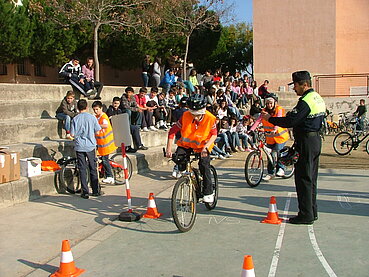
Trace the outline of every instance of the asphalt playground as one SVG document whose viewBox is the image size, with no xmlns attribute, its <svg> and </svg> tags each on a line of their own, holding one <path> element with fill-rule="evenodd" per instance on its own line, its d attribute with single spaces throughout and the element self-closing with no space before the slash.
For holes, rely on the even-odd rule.
<svg viewBox="0 0 369 277">
<path fill-rule="evenodd" d="M 144 176 L 135 176 L 131 181 L 133 201 L 136 211 L 145 213 L 148 193 L 154 191 L 157 208 L 164 215 L 158 219 L 145 219 L 129 223 L 116 220 L 118 214 L 127 208 L 124 187 L 106 187 L 104 196 L 87 200 L 71 195 L 58 195 L 0 210 L 1 237 L 0 276 L 48 276 L 59 268 L 61 239 L 70 239 L 75 265 L 87 271 L 81 276 L 153 276 L 184 277 L 207 276 L 240 276 L 244 255 L 252 255 L 256 276 L 368 276 L 369 263 L 367 256 L 369 219 L 369 204 L 368 171 L 351 169 L 321 169 L 319 175 L 319 189 L 318 196 L 319 218 L 313 225 L 291 225 L 284 221 L 279 225 L 259 223 L 267 216 L 270 196 L 276 197 L 279 216 L 284 219 L 297 214 L 297 203 L 293 179 L 274 179 L 255 188 L 249 188 L 244 179 L 243 170 L 240 166 L 246 157 L 243 152 L 225 161 L 213 161 L 219 174 L 220 196 L 216 209 L 208 212 L 203 204 L 198 204 L 198 215 L 194 228 L 188 233 L 179 233 L 171 218 L 170 205 L 171 190 L 175 180 L 169 178 L 170 166 L 154 170 Z"/>
</svg>

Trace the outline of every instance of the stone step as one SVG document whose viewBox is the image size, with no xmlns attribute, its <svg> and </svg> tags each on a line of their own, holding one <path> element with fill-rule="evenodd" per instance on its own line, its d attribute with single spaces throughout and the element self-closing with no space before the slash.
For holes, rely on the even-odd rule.
<svg viewBox="0 0 369 277">
<path fill-rule="evenodd" d="M 44 118 L 42 119 L 54 118 L 57 110 L 62 100 L 50 100 L 46 101 L 28 100 L 13 101 L 1 101 L 0 116 L 1 120 L 12 120 L 32 118 L 36 119 Z M 108 108 L 111 104 L 112 99 L 101 99 L 102 103 Z M 88 100 L 89 104 L 89 111 L 92 112 L 91 106 L 94 100 Z"/>
<path fill-rule="evenodd" d="M 28 118 L 21 120 L 1 120 L 0 123 L 0 140 L 0 145 L 17 144 L 19 143 L 44 141 L 51 140 L 59 140 L 65 136 L 65 132 L 62 128 L 62 122 L 54 118 L 43 119 L 37 118 Z M 167 132 L 160 129 L 159 131 L 141 132 L 141 137 L 144 145 L 149 146 L 147 147 L 162 145 L 164 141 L 166 141 Z"/>
<path fill-rule="evenodd" d="M 31 177 L 21 177 L 19 180 L 6 183 L 0 184 L 0 209 L 39 198 L 48 195 L 52 195 L 58 193 L 57 188 L 59 187 L 58 172 L 42 172 L 42 175 Z M 168 159 L 163 157 L 162 147 L 153 147 L 148 150 L 131 154 L 127 154 L 132 162 L 134 174 L 144 174 L 148 171 L 153 169 L 159 167 L 168 163 Z"/>
<path fill-rule="evenodd" d="M 68 90 L 71 90 L 71 86 L 63 84 L 12 84 L 0 83 L 0 101 L 8 101 L 31 100 L 54 101 L 61 101 L 65 95 Z M 104 86 L 102 91 L 101 96 L 103 100 L 111 102 L 114 96 L 121 96 L 124 92 L 125 87 L 117 86 Z M 138 92 L 139 88 L 138 87 L 134 87 L 135 92 Z"/>
</svg>

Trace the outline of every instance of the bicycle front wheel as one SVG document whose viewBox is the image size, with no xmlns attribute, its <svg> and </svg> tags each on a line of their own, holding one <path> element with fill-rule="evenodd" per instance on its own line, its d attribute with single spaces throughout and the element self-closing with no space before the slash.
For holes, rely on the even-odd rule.
<svg viewBox="0 0 369 277">
<path fill-rule="evenodd" d="M 113 175 L 115 180 L 115 184 L 120 185 L 121 185 L 125 183 L 125 179 L 123 165 L 123 159 L 122 155 L 117 153 L 113 155 L 110 159 L 112 161 L 111 166 L 113 171 Z M 133 168 L 132 162 L 128 156 L 126 156 L 127 165 L 128 173 L 128 180 L 130 180 L 132 176 Z"/>
<path fill-rule="evenodd" d="M 353 138 L 351 134 L 347 132 L 342 132 L 338 134 L 337 134 L 334 139 L 333 142 L 333 147 L 335 152 L 340 155 L 345 155 L 351 152 L 353 148 L 353 144 L 354 144 Z"/>
<path fill-rule="evenodd" d="M 262 179 L 263 174 L 264 166 L 260 151 L 254 151 L 249 154 L 246 159 L 244 168 L 245 178 L 247 182 L 250 187 L 255 187 L 259 185 Z"/>
<path fill-rule="evenodd" d="M 77 161 L 76 159 L 72 159 L 70 160 L 65 162 L 65 163 L 62 167 L 60 172 L 59 179 L 61 187 L 63 188 L 70 193 L 74 194 L 77 193 L 81 192 L 80 174 L 77 165 Z"/>
<path fill-rule="evenodd" d="M 209 203 L 205 202 L 205 205 L 208 210 L 211 210 L 215 208 L 217 203 L 218 195 L 218 180 L 217 173 L 214 167 L 214 166 L 211 165 L 210 168 L 211 171 L 212 185 L 214 196 L 214 201 L 211 203 Z"/>
<path fill-rule="evenodd" d="M 366 143 L 366 148 L 365 146 L 367 154 L 369 154 L 369 139 Z"/>
<path fill-rule="evenodd" d="M 179 179 L 174 186 L 172 194 L 171 203 L 171 207 L 172 215 L 174 222 L 178 229 L 182 232 L 186 232 L 192 229 L 195 222 L 196 216 L 196 205 L 197 201 L 195 189 L 194 188 L 189 177 L 186 176 Z"/>
</svg>

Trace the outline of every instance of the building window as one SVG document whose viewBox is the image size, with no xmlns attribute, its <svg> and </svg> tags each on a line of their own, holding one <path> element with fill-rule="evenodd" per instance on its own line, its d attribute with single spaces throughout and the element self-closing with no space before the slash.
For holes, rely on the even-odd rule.
<svg viewBox="0 0 369 277">
<path fill-rule="evenodd" d="M 5 64 L 0 64 L 0 75 L 7 75 L 7 65 Z"/>
<path fill-rule="evenodd" d="M 28 68 L 28 63 L 23 60 L 17 64 L 17 74 L 20 75 L 29 75 Z"/>
<path fill-rule="evenodd" d="M 35 76 L 44 77 L 46 76 L 44 68 L 45 67 L 39 64 L 35 64 L 34 67 L 34 74 Z"/>
</svg>

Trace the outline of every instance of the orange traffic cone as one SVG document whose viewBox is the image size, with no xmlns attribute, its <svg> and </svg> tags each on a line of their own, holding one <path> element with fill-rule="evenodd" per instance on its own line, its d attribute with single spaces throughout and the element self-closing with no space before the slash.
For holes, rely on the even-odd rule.
<svg viewBox="0 0 369 277">
<path fill-rule="evenodd" d="M 262 221 L 261 221 L 262 223 L 277 224 L 281 224 L 281 223 L 283 220 L 278 217 L 277 207 L 276 204 L 276 200 L 274 196 L 273 195 L 270 199 L 269 210 L 266 218 Z"/>
<path fill-rule="evenodd" d="M 59 269 L 53 274 L 49 276 L 52 277 L 75 277 L 81 275 L 86 270 L 77 268 L 74 263 L 73 257 L 68 240 L 63 240 L 62 243 L 62 250 Z"/>
<path fill-rule="evenodd" d="M 241 277 L 255 277 L 254 267 L 252 257 L 251 255 L 246 255 L 244 256 L 244 260 L 243 267 Z"/>
<path fill-rule="evenodd" d="M 154 194 L 152 193 L 149 194 L 149 195 L 147 211 L 146 214 L 143 215 L 143 217 L 147 218 L 151 218 L 155 219 L 160 217 L 162 214 L 163 213 L 159 213 L 156 206 L 154 198 Z"/>
</svg>

